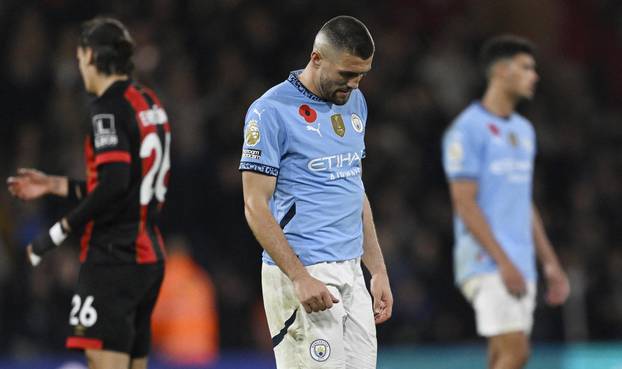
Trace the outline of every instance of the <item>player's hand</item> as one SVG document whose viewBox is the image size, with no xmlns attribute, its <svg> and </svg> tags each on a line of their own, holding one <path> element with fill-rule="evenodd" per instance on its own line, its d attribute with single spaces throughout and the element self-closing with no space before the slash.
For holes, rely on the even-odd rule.
<svg viewBox="0 0 622 369">
<path fill-rule="evenodd" d="M 515 267 L 513 263 L 509 261 L 499 264 L 499 270 L 504 284 L 509 293 L 515 297 L 519 298 L 525 295 L 527 291 L 527 289 L 525 281 L 519 270 Z"/>
<path fill-rule="evenodd" d="M 388 276 L 386 272 L 374 274 L 372 277 L 370 284 L 370 291 L 373 298 L 373 307 L 375 323 L 380 324 L 388 320 L 392 316 L 393 298 L 390 286 Z"/>
<path fill-rule="evenodd" d="M 292 282 L 293 282 L 296 295 L 307 313 L 323 311 L 332 307 L 334 303 L 338 303 L 340 301 L 332 295 L 324 283 L 314 278 L 306 272 L 305 274 L 293 279 Z"/>
<path fill-rule="evenodd" d="M 568 279 L 565 273 L 559 265 L 555 264 L 544 265 L 544 274 L 546 279 L 547 285 L 546 300 L 549 305 L 554 306 L 560 305 L 564 303 L 570 294 L 570 287 Z"/>
<path fill-rule="evenodd" d="M 7 178 L 8 191 L 14 196 L 22 200 L 31 200 L 36 199 L 48 193 L 50 182 L 50 178 L 44 173 L 34 169 L 24 168 L 20 168 L 17 175 Z"/>
<path fill-rule="evenodd" d="M 27 251 L 27 253 L 28 259 L 32 266 L 35 267 L 41 262 L 41 256 L 35 254 L 32 249 L 32 244 L 29 244 L 26 249 Z"/>
</svg>

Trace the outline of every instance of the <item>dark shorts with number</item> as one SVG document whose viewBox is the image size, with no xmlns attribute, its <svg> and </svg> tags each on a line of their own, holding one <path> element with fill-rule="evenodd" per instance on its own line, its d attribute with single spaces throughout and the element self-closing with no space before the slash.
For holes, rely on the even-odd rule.
<svg viewBox="0 0 622 369">
<path fill-rule="evenodd" d="M 83 350 L 88 349 L 99 349 L 127 353 L 133 358 L 145 357 L 149 353 L 151 333 L 151 316 L 164 275 L 164 266 L 162 262 L 151 264 L 82 264 L 80 272 L 76 293 L 73 297 L 69 320 L 71 331 L 66 343 L 67 348 Z"/>
</svg>

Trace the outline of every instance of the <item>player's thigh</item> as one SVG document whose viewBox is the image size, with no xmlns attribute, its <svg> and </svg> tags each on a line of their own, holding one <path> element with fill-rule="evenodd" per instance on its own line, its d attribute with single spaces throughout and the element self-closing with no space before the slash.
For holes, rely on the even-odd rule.
<svg viewBox="0 0 622 369">
<path fill-rule="evenodd" d="M 529 336 L 523 332 L 512 332 L 488 337 L 489 349 L 492 353 L 493 351 L 497 357 L 510 354 L 525 358 L 529 356 Z"/>
<path fill-rule="evenodd" d="M 86 349 L 85 354 L 86 358 L 89 369 L 108 369 L 129 368 L 130 362 L 129 354 L 112 351 L 102 350 L 96 350 Z"/>
<path fill-rule="evenodd" d="M 67 340 L 67 347 L 71 349 L 96 349 L 131 354 L 134 346 L 137 331 L 136 323 L 137 309 L 153 282 L 154 276 L 142 266 L 134 265 L 83 265 L 81 268 L 76 293 L 73 297 L 69 321 L 72 331 Z"/>
<path fill-rule="evenodd" d="M 143 297 L 139 300 L 134 313 L 134 324 L 135 336 L 130 354 L 131 358 L 143 358 L 147 356 L 150 350 L 151 336 L 151 318 L 153 310 L 157 300 L 164 275 L 164 266 L 158 262 L 157 264 L 141 265 L 139 268 L 141 274 L 145 276 L 145 289 L 143 293 Z"/>
<path fill-rule="evenodd" d="M 72 299 L 69 319 L 70 333 L 66 344 L 68 348 L 82 350 L 102 350 L 129 353 L 134 334 L 133 327 L 128 316 L 132 303 L 126 298 L 120 299 L 119 294 L 127 278 L 131 278 L 124 267 L 115 265 L 98 265 L 82 264 L 75 293 Z"/>
<path fill-rule="evenodd" d="M 523 297 L 517 298 L 509 293 L 498 273 L 491 273 L 472 278 L 463 285 L 463 292 L 474 308 L 478 334 L 485 337 L 489 337 L 516 332 L 522 332 L 529 336 L 533 323 L 533 313 L 535 306 L 536 288 L 533 282 L 528 283 L 528 291 Z"/>
<path fill-rule="evenodd" d="M 351 369 L 372 369 L 376 368 L 377 353 L 377 345 L 376 330 L 373 313 L 372 300 L 365 284 L 363 275 L 359 265 L 355 265 L 355 276 L 353 285 L 348 298 L 344 298 L 345 307 L 347 315 L 344 328 L 344 337 L 346 356 L 346 368 Z"/>
<path fill-rule="evenodd" d="M 146 356 L 141 358 L 131 358 L 130 366 L 129 369 L 147 369 L 148 360 Z"/>
<path fill-rule="evenodd" d="M 262 284 L 265 310 L 278 369 L 301 368 L 345 368 L 345 354 L 343 336 L 343 328 L 345 313 L 342 302 L 335 304 L 332 308 L 321 312 L 307 313 L 299 302 L 295 294 L 293 285 L 287 276 L 277 267 L 264 264 L 262 270 Z M 329 289 L 334 296 L 341 300 L 340 292 L 336 288 L 329 286 Z M 316 272 L 314 277 L 319 277 Z"/>
</svg>

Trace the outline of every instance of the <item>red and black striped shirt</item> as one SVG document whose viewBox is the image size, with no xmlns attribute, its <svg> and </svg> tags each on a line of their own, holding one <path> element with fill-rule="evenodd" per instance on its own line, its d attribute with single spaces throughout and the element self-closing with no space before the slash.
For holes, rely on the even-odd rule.
<svg viewBox="0 0 622 369">
<path fill-rule="evenodd" d="M 67 219 L 72 229 L 85 226 L 81 242 L 80 261 L 100 264 L 109 263 L 154 263 L 163 260 L 165 256 L 163 240 L 157 225 L 159 213 L 165 201 L 170 168 L 170 153 L 171 131 L 167 116 L 157 96 L 150 90 L 141 86 L 130 80 L 114 82 L 91 106 L 91 130 L 85 141 L 85 151 L 87 168 L 86 195 L 78 207 L 68 215 Z"/>
</svg>

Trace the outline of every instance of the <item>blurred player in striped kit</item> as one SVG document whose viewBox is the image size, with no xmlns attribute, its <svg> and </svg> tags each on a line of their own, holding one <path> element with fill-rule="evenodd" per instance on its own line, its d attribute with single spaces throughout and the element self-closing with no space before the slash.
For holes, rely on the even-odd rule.
<svg viewBox="0 0 622 369">
<path fill-rule="evenodd" d="M 110 18 L 96 18 L 83 23 L 77 50 L 78 66 L 87 92 L 94 95 L 85 143 L 85 153 L 87 164 L 87 181 L 82 181 L 60 176 L 52 176 L 33 169 L 21 169 L 15 177 L 9 178 L 9 189 L 14 196 L 24 200 L 33 200 L 45 195 L 54 195 L 66 198 L 75 204 L 74 209 L 52 226 L 49 231 L 41 233 L 28 247 L 30 262 L 36 266 L 45 254 L 60 246 L 70 233 L 82 232 L 80 259 L 82 264 L 69 318 L 70 334 L 66 342 L 67 348 L 85 351 L 90 368 L 105 369 L 146 369 L 151 335 L 151 314 L 158 295 L 164 272 L 164 243 L 156 223 L 166 197 L 170 164 L 171 129 L 165 112 L 153 91 L 138 84 L 131 78 L 134 43 L 127 29 L 120 21 Z"/>
</svg>

